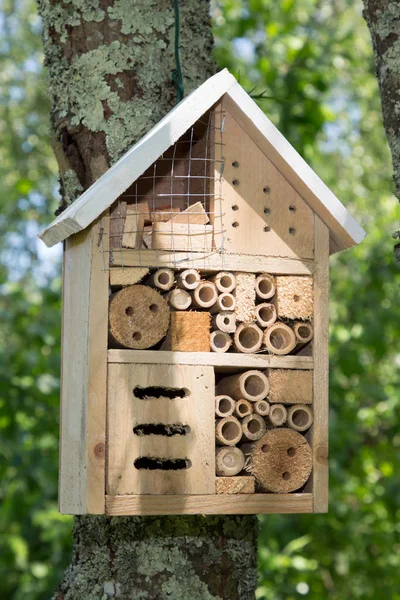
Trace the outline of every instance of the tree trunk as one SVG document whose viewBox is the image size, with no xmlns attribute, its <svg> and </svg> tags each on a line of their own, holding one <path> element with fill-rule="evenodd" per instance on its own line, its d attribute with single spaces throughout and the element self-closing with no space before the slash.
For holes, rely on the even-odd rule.
<svg viewBox="0 0 400 600">
<path fill-rule="evenodd" d="M 383 117 L 386 134 L 391 152 L 394 172 L 395 194 L 400 201 L 400 4 L 395 0 L 364 0 L 364 15 L 369 28 L 373 44 L 377 75 L 381 96 Z M 400 244 L 396 244 L 396 258 L 400 263 Z M 400 231 L 394 232 L 394 238 L 400 239 Z"/>
<path fill-rule="evenodd" d="M 59 165 L 62 200 L 60 210 L 75 199 L 97 179 L 125 152 L 174 106 L 176 94 L 171 72 L 175 69 L 174 48 L 174 13 L 172 0 L 116 0 L 112 3 L 102 0 L 59 2 L 55 0 L 38 0 L 43 23 L 43 38 L 52 104 L 51 118 L 54 149 Z M 198 516 L 113 518 L 88 516 L 75 518 L 74 533 L 75 546 L 72 561 L 55 596 L 57 600 L 143 599 L 202 600 L 210 599 L 249 600 L 254 597 L 256 580 L 257 519 L 251 516 L 207 517 Z M 211 57 L 212 39 L 208 2 L 204 0 L 180 0 L 180 47 L 185 93 L 189 92 L 213 73 L 215 68 Z"/>
</svg>

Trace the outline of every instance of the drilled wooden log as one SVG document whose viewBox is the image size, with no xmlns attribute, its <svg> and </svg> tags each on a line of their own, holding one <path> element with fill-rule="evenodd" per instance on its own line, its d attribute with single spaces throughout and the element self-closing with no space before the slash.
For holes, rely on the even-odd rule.
<svg viewBox="0 0 400 600">
<path fill-rule="evenodd" d="M 230 477 L 216 477 L 216 494 L 253 494 L 255 491 L 255 478 L 252 476 L 242 476 Z"/>
<path fill-rule="evenodd" d="M 146 284 L 156 288 L 162 291 L 169 291 L 173 287 L 174 283 L 174 272 L 172 269 L 164 268 L 156 271 L 152 274 L 146 282 Z"/>
<path fill-rule="evenodd" d="M 231 293 L 223 293 L 218 296 L 214 305 L 210 311 L 212 314 L 219 313 L 225 311 L 234 311 L 236 305 L 236 301 L 234 297 Z"/>
<path fill-rule="evenodd" d="M 210 279 L 216 286 L 220 293 L 227 293 L 231 292 L 235 289 L 236 285 L 236 278 L 233 273 L 225 272 L 221 272 L 216 275 Z"/>
<path fill-rule="evenodd" d="M 192 302 L 192 298 L 190 294 L 185 290 L 177 288 L 173 290 L 166 296 L 171 306 L 175 310 L 187 310 L 191 306 Z"/>
<path fill-rule="evenodd" d="M 264 333 L 263 342 L 268 351 L 274 354 L 281 355 L 286 355 L 293 351 L 296 346 L 296 338 L 292 329 L 284 323 L 275 323 L 267 328 Z"/>
<path fill-rule="evenodd" d="M 312 467 L 312 451 L 304 436 L 297 432 L 287 428 L 269 429 L 262 438 L 254 443 L 241 446 L 246 456 L 246 470 L 253 475 L 262 490 L 277 493 L 287 493 L 296 491 L 306 483 L 311 473 Z"/>
<path fill-rule="evenodd" d="M 297 405 L 289 408 L 287 422 L 290 427 L 296 431 L 301 432 L 308 430 L 311 426 L 313 422 L 313 415 L 312 411 L 310 407 L 306 405 Z"/>
<path fill-rule="evenodd" d="M 198 308 L 207 309 L 211 308 L 217 301 L 218 295 L 215 285 L 211 282 L 206 281 L 202 281 L 192 292 L 192 301 L 194 306 Z"/>
<path fill-rule="evenodd" d="M 268 274 L 261 274 L 256 278 L 255 283 L 255 289 L 257 297 L 263 300 L 267 300 L 273 297 L 276 289 L 275 284 L 275 278 Z"/>
<path fill-rule="evenodd" d="M 228 447 L 217 448 L 216 455 L 216 474 L 220 476 L 226 476 L 224 477 L 234 476 L 241 472 L 244 469 L 245 461 L 244 453 L 239 448 L 230 446 Z"/>
<path fill-rule="evenodd" d="M 270 387 L 269 400 L 270 403 L 294 404 L 311 404 L 313 396 L 313 372 L 306 370 L 276 369 L 270 369 L 268 375 Z"/>
<path fill-rule="evenodd" d="M 234 334 L 234 344 L 237 351 L 244 353 L 254 353 L 258 351 L 261 347 L 263 342 L 263 332 L 258 326 L 253 323 L 241 323 L 238 327 Z"/>
<path fill-rule="evenodd" d="M 273 303 L 275 304 L 279 318 L 298 319 L 310 319 L 313 315 L 313 281 L 311 277 L 305 276 L 278 276 L 276 279 L 276 293 L 273 299 Z"/>
<path fill-rule="evenodd" d="M 212 321 L 212 330 L 219 330 L 228 333 L 234 333 L 236 330 L 236 324 L 235 317 L 233 312 L 224 311 L 213 316 Z"/>
<path fill-rule="evenodd" d="M 191 291 L 198 287 L 200 280 L 200 275 L 198 271 L 194 269 L 187 269 L 178 275 L 177 282 L 177 286 L 182 289 Z"/>
<path fill-rule="evenodd" d="M 259 415 L 254 413 L 245 417 L 241 422 L 243 431 L 243 439 L 250 441 L 255 441 L 261 438 L 266 430 L 266 425 L 264 419 Z"/>
<path fill-rule="evenodd" d="M 240 399 L 236 401 L 235 412 L 236 416 L 240 418 L 243 418 L 253 413 L 253 407 L 251 403 L 247 400 L 243 399 Z"/>
<path fill-rule="evenodd" d="M 141 285 L 132 285 L 125 288 L 111 296 L 109 307 L 109 333 L 112 341 L 127 348 L 142 349 L 150 348 L 159 342 L 166 335 L 170 320 L 170 312 L 167 301 L 155 290 L 147 286 Z"/>
<path fill-rule="evenodd" d="M 269 389 L 269 384 L 266 375 L 260 371 L 254 370 L 250 370 L 244 373 L 225 377 L 217 384 L 216 388 L 218 394 L 227 394 L 237 401 L 243 398 L 252 402 L 264 399 L 268 395 Z"/>
<path fill-rule="evenodd" d="M 230 397 L 226 395 L 216 396 L 215 403 L 215 412 L 217 416 L 222 418 L 228 416 L 232 415 L 235 410 L 236 404 L 234 400 Z"/>
<path fill-rule="evenodd" d="M 240 322 L 251 322 L 254 318 L 255 296 L 256 298 L 255 287 L 255 275 L 250 273 L 244 273 L 240 272 L 235 274 L 236 278 L 236 287 L 233 294 L 236 300 L 235 311 L 236 319 Z"/>
<path fill-rule="evenodd" d="M 254 412 L 259 415 L 263 417 L 269 416 L 268 415 L 270 411 L 270 407 L 269 403 L 265 400 L 260 400 L 254 403 Z"/>
<path fill-rule="evenodd" d="M 171 351 L 186 352 L 210 352 L 210 313 L 190 311 L 186 312 L 177 311 L 171 313 L 170 341 L 171 345 Z"/>
<path fill-rule="evenodd" d="M 110 286 L 121 286 L 133 285 L 140 282 L 149 272 L 149 268 L 139 267 L 127 267 L 123 268 L 114 268 L 110 269 Z"/>
<path fill-rule="evenodd" d="M 254 312 L 257 323 L 260 327 L 265 328 L 269 327 L 271 325 L 276 322 L 277 316 L 276 309 L 274 305 L 269 303 L 261 303 L 255 307 Z"/>
<path fill-rule="evenodd" d="M 233 416 L 229 416 L 216 421 L 216 440 L 219 445 L 230 446 L 234 446 L 241 440 L 242 436 L 242 427 L 239 421 Z"/>
<path fill-rule="evenodd" d="M 212 332 L 210 338 L 210 348 L 212 352 L 223 353 L 228 351 L 232 344 L 232 338 L 228 333 L 216 330 Z"/>
</svg>

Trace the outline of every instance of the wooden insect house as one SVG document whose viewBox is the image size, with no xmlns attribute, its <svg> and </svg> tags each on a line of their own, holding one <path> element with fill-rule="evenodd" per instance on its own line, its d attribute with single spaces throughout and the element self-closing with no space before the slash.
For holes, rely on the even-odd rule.
<svg viewBox="0 0 400 600">
<path fill-rule="evenodd" d="M 136 515 L 142 514 L 283 513 L 326 512 L 328 503 L 328 255 L 356 245 L 365 237 L 362 229 L 226 69 L 212 77 L 179 104 L 45 230 L 40 236 L 48 246 L 64 240 L 61 422 L 59 499 L 61 513 L 83 514 Z"/>
</svg>

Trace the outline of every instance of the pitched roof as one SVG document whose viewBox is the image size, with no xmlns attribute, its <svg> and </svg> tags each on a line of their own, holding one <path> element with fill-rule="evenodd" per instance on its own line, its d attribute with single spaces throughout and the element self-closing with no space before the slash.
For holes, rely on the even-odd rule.
<svg viewBox="0 0 400 600">
<path fill-rule="evenodd" d="M 210 78 L 184 99 L 160 121 L 115 164 L 46 228 L 39 236 L 49 247 L 84 229 L 99 216 L 139 177 L 205 113 L 223 96 L 225 106 L 314 211 L 330 230 L 332 251 L 336 252 L 360 243 L 365 236 L 365 232 L 343 205 L 277 129 L 235 79 L 225 68 L 224 70 Z"/>
</svg>

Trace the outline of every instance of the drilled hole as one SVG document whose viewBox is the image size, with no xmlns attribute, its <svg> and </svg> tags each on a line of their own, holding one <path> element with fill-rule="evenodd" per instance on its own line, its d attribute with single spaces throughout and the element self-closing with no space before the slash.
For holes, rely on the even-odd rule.
<svg viewBox="0 0 400 600">
<path fill-rule="evenodd" d="M 237 228 L 239 226 L 239 222 L 236 221 L 232 223 L 232 227 Z"/>
<path fill-rule="evenodd" d="M 125 309 L 125 312 L 128 317 L 129 316 L 133 316 L 134 312 L 132 307 L 130 306 Z"/>
<path fill-rule="evenodd" d="M 159 306 L 156 304 L 151 304 L 149 307 L 150 311 L 154 314 L 158 313 L 159 309 Z"/>
<path fill-rule="evenodd" d="M 133 428 L 133 433 L 139 436 L 154 435 L 158 435 L 162 436 L 171 437 L 175 435 L 186 435 L 190 433 L 191 429 L 189 425 L 177 424 L 141 424 Z"/>
<path fill-rule="evenodd" d="M 288 448 L 287 452 L 288 456 L 292 457 L 295 456 L 296 452 L 296 449 L 292 447 L 290 448 Z"/>
<path fill-rule="evenodd" d="M 290 205 L 289 207 L 289 211 L 292 212 L 296 212 L 296 207 L 294 205 Z"/>
<path fill-rule="evenodd" d="M 153 457 L 138 457 L 134 462 L 134 467 L 139 470 L 145 469 L 146 470 L 184 470 L 189 468 L 193 465 L 189 459 L 168 459 Z"/>
<path fill-rule="evenodd" d="M 282 475 L 282 479 L 284 479 L 286 481 L 290 480 L 291 476 L 292 475 L 288 472 L 284 472 Z"/>
<path fill-rule="evenodd" d="M 265 453 L 269 452 L 270 448 L 271 447 L 267 444 L 265 444 L 261 447 L 261 451 L 264 453 Z"/>
<path fill-rule="evenodd" d="M 270 214 L 271 212 L 270 208 L 266 207 L 264 209 L 264 214 Z"/>
<path fill-rule="evenodd" d="M 232 209 L 233 211 L 237 211 L 239 210 L 239 206 L 237 205 L 232 205 Z"/>
<path fill-rule="evenodd" d="M 289 230 L 289 234 L 294 235 L 296 234 L 296 229 L 294 227 L 290 227 Z"/>
<path fill-rule="evenodd" d="M 269 186 L 265 186 L 263 189 L 263 191 L 265 194 L 269 194 L 271 191 L 270 187 Z"/>
<path fill-rule="evenodd" d="M 271 226 L 264 226 L 263 231 L 265 232 L 269 232 L 271 228 L 269 227 Z"/>
<path fill-rule="evenodd" d="M 135 341 L 140 341 L 142 338 L 142 336 L 140 332 L 134 332 L 132 335 L 132 339 Z"/>
<path fill-rule="evenodd" d="M 189 390 L 185 388 L 170 388 L 158 386 L 154 386 L 144 387 L 136 386 L 133 390 L 133 395 L 137 398 L 141 399 L 145 399 L 153 398 L 157 399 L 162 397 L 171 399 L 188 397 L 190 394 Z"/>
<path fill-rule="evenodd" d="M 294 302 L 299 302 L 300 300 L 300 296 L 296 295 L 294 295 L 293 298 Z"/>
<path fill-rule="evenodd" d="M 238 179 L 234 179 L 232 182 L 232 183 L 235 187 L 239 186 L 240 183 Z"/>
<path fill-rule="evenodd" d="M 238 168 L 240 165 L 238 161 L 234 161 L 233 160 L 232 165 L 234 168 Z"/>
</svg>

